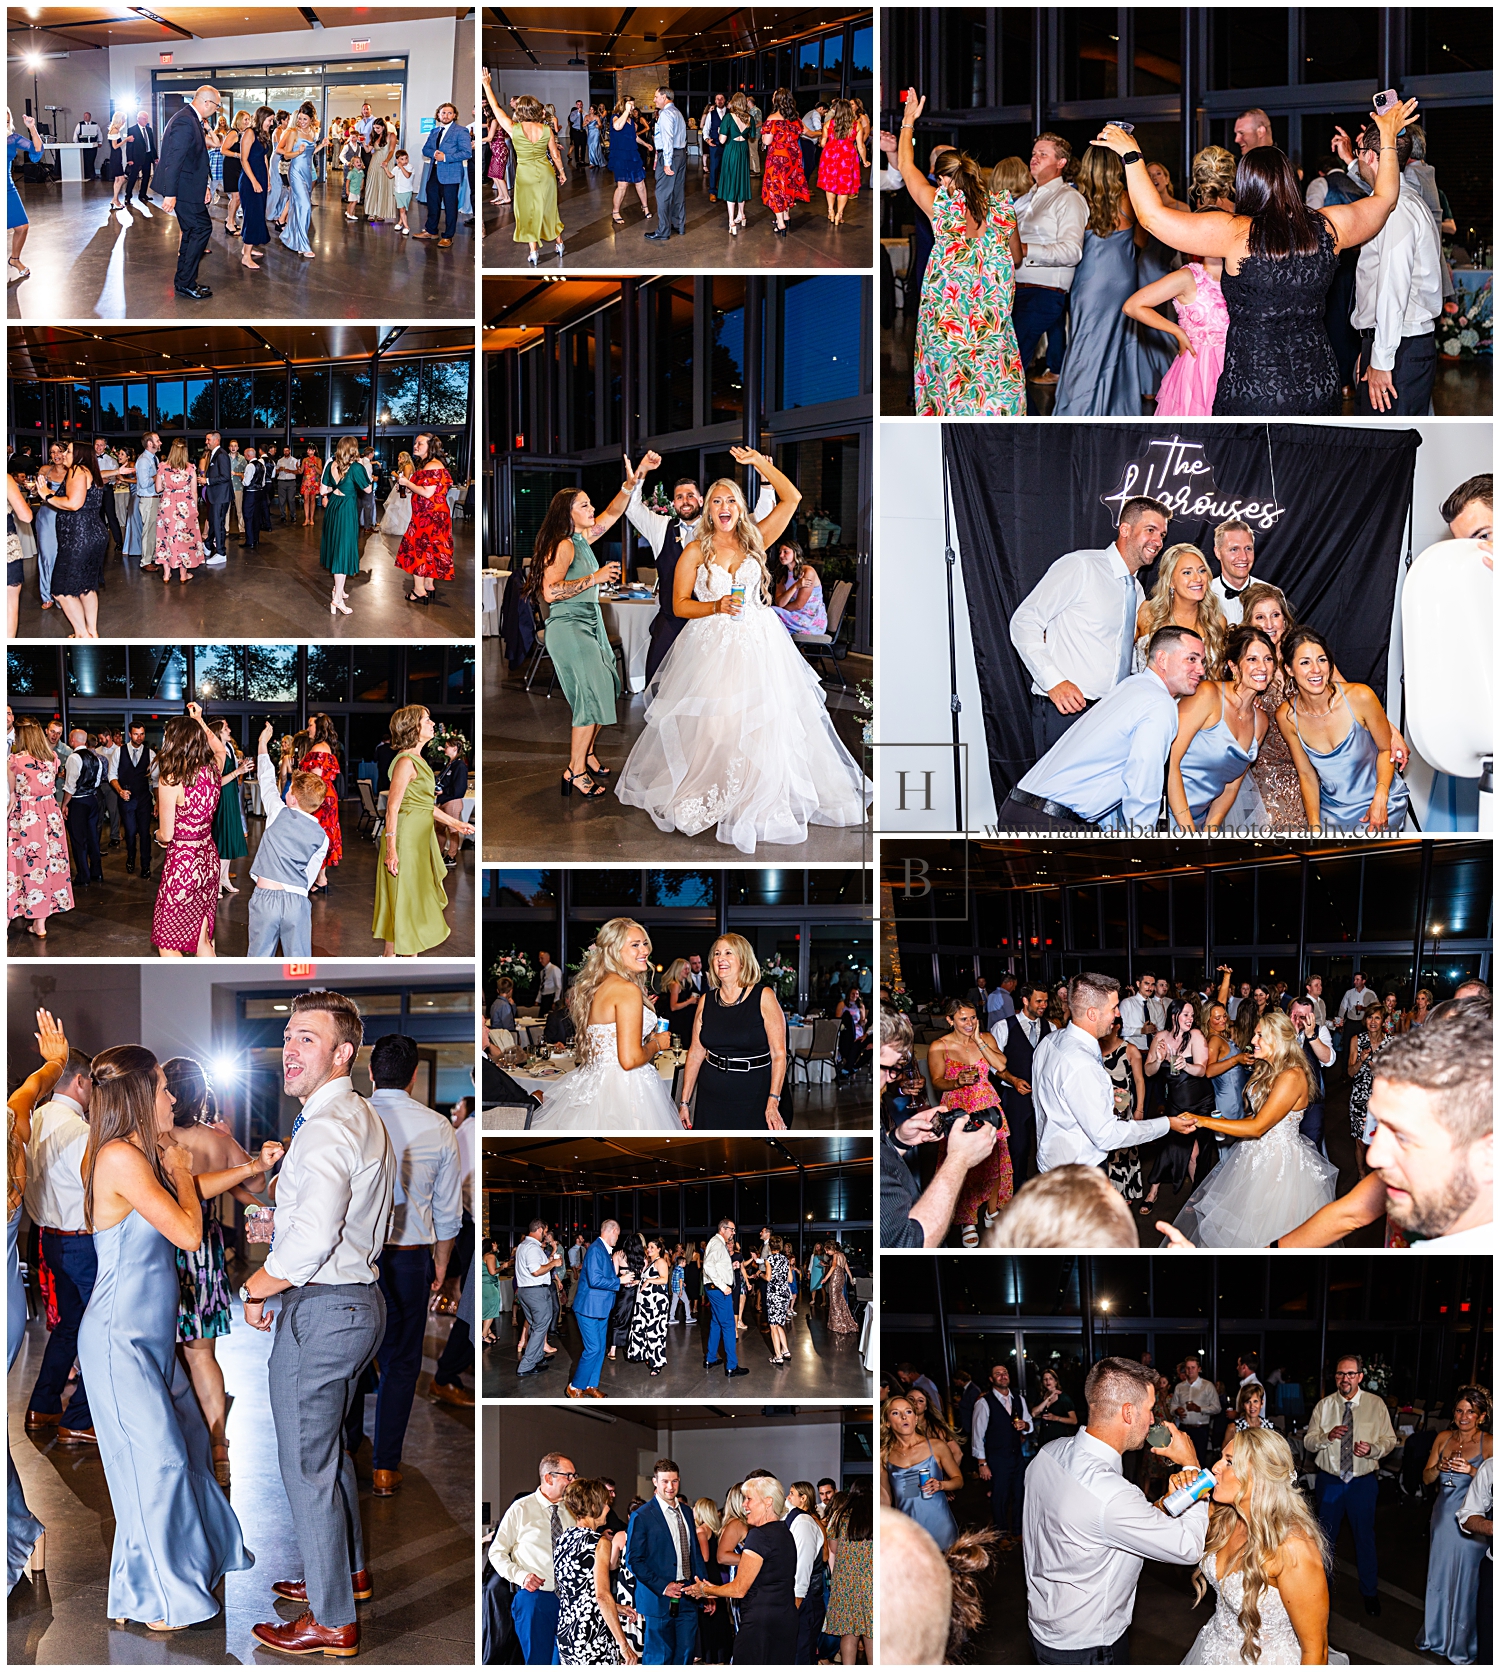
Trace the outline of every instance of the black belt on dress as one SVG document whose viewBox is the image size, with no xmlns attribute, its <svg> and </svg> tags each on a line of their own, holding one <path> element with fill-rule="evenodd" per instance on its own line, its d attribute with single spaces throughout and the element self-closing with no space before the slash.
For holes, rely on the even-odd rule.
<svg viewBox="0 0 1500 1672">
<path fill-rule="evenodd" d="M 743 1073 L 770 1066 L 773 1058 L 769 1052 L 747 1057 L 725 1057 L 710 1051 L 706 1053 L 706 1062 L 720 1071 L 734 1073 Z"/>
</svg>

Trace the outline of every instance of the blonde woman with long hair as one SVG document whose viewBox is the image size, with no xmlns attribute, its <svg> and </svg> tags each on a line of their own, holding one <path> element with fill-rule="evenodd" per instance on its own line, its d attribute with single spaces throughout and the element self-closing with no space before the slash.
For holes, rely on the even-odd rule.
<svg viewBox="0 0 1500 1672">
<path fill-rule="evenodd" d="M 1212 573 L 1204 553 L 1191 543 L 1178 543 L 1165 550 L 1158 559 L 1156 581 L 1150 596 L 1137 608 L 1134 667 L 1137 673 L 1146 667 L 1146 650 L 1153 632 L 1168 625 L 1182 626 L 1197 634 L 1204 642 L 1206 676 L 1218 678 L 1228 624 L 1216 595 L 1211 591 Z"/>
<path fill-rule="evenodd" d="M 1053 406 L 1055 416 L 1140 416 L 1144 371 L 1135 324 L 1121 310 L 1138 289 L 1137 256 L 1146 236 L 1132 209 L 1119 158 L 1101 146 L 1090 145 L 1082 155 L 1076 184 L 1089 210 L 1082 255 L 1069 294 L 1070 336 Z"/>
<path fill-rule="evenodd" d="M 685 624 L 648 686 L 645 726 L 621 773 L 617 793 L 623 803 L 645 809 L 659 829 L 695 836 L 715 826 L 718 840 L 751 855 L 759 843 L 803 844 L 810 824 L 852 827 L 864 824 L 872 788 L 833 728 L 820 684 L 772 608 L 767 548 L 788 528 L 802 495 L 765 453 L 732 447 L 736 464 L 753 467 L 776 492 L 776 504 L 757 525 L 738 482 L 721 477 L 709 489 L 696 536 L 676 563 L 671 608 Z"/>
<path fill-rule="evenodd" d="M 602 925 L 567 996 L 575 1031 L 575 1070 L 545 1095 L 544 1105 L 532 1119 L 533 1130 L 675 1131 L 692 1125 L 674 1113 L 670 1090 L 657 1071 L 654 1058 L 671 1044 L 664 1019 L 658 1022 L 651 993 L 651 939 L 641 924 L 621 916 Z"/>
<path fill-rule="evenodd" d="M 1208 1535 L 1194 1583 L 1195 1604 L 1212 1590 L 1216 1603 L 1214 1615 L 1202 1628 L 1183 1664 L 1286 1666 L 1304 1664 L 1350 1664 L 1347 1656 L 1328 1648 L 1327 1538 L 1298 1488 L 1295 1463 L 1287 1441 L 1275 1430 L 1256 1427 L 1226 1431 L 1220 1460 L 1215 1464 Z"/>
<path fill-rule="evenodd" d="M 705 1128 L 759 1131 L 786 1129 L 780 1106 L 787 1066 L 785 1015 L 771 986 L 761 980 L 761 968 L 751 944 L 743 937 L 732 932 L 715 940 L 708 956 L 708 993 L 698 1001 L 681 1093 L 680 1114 L 684 1128 L 695 1123 L 689 1113 L 695 1089 L 698 1093 L 698 1125 Z"/>
<path fill-rule="evenodd" d="M 1197 1128 L 1239 1140 L 1194 1191 L 1175 1219 L 1175 1229 L 1199 1247 L 1266 1247 L 1334 1200 L 1339 1170 L 1301 1136 L 1301 1121 L 1308 1104 L 1319 1100 L 1322 1093 L 1291 1017 L 1278 1010 L 1268 1010 L 1257 1023 L 1253 1041 L 1254 1066 L 1243 1093 L 1248 1117 L 1237 1121 L 1195 1113 Z"/>
</svg>

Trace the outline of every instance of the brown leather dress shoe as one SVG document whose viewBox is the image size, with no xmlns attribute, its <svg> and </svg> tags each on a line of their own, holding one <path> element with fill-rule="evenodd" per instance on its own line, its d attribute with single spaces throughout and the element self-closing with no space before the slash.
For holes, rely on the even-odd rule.
<svg viewBox="0 0 1500 1672">
<path fill-rule="evenodd" d="M 321 1653 L 327 1657 L 352 1658 L 358 1653 L 360 1627 L 355 1623 L 337 1628 L 320 1627 L 309 1610 L 289 1625 L 278 1622 L 255 1624 L 251 1633 L 261 1645 L 280 1652 L 295 1655 L 309 1655 Z"/>
<path fill-rule="evenodd" d="M 47 1413 L 28 1410 L 25 1419 L 25 1428 L 27 1432 L 34 1432 L 59 1425 L 61 1421 L 61 1413 Z"/>
<path fill-rule="evenodd" d="M 91 1426 L 86 1429 L 73 1429 L 60 1425 L 58 1431 L 59 1444 L 64 1445 L 82 1446 L 97 1445 L 95 1429 Z"/>
<path fill-rule="evenodd" d="M 399 1470 L 390 1470 L 374 1469 L 373 1474 L 373 1491 L 375 1496 L 386 1497 L 393 1496 L 400 1486 L 403 1478 Z"/>
<path fill-rule="evenodd" d="M 452 1384 L 438 1384 L 434 1382 L 430 1388 L 430 1396 L 434 1401 L 461 1407 L 472 1407 L 475 1403 L 474 1395 L 460 1385 Z"/>
<path fill-rule="evenodd" d="M 598 1387 L 591 1387 L 583 1391 L 585 1396 L 600 1399 L 604 1397 Z"/>
<path fill-rule="evenodd" d="M 286 1600 L 307 1602 L 306 1581 L 298 1582 L 283 1581 L 274 1583 L 272 1587 L 274 1594 Z M 356 1602 L 367 1601 L 373 1596 L 373 1580 L 368 1571 L 362 1569 L 350 1576 Z"/>
</svg>

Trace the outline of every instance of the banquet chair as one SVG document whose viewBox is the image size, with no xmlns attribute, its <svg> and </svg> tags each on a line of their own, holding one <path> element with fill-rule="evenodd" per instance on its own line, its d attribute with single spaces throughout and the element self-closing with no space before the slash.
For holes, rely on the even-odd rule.
<svg viewBox="0 0 1500 1672">
<path fill-rule="evenodd" d="M 836 1081 L 838 1072 L 837 1050 L 841 1028 L 840 1020 L 831 1018 L 814 1020 L 812 1041 L 805 1050 L 796 1050 L 793 1054 L 793 1075 L 795 1080 L 797 1067 L 801 1065 L 806 1081 L 811 1084 L 810 1065 L 814 1062 L 826 1062 L 831 1066 Z"/>
<path fill-rule="evenodd" d="M 841 581 L 836 584 L 826 612 L 827 628 L 823 633 L 796 632 L 791 637 L 807 660 L 819 668 L 820 679 L 823 677 L 822 666 L 825 662 L 831 664 L 833 673 L 837 674 L 841 688 L 847 690 L 848 686 L 840 665 L 847 654 L 847 647 L 836 643 L 852 589 L 852 582 Z"/>
</svg>

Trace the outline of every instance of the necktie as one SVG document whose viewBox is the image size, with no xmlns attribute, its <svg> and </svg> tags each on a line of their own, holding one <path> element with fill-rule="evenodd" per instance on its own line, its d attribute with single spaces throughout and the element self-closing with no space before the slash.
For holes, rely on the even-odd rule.
<svg viewBox="0 0 1500 1672">
<path fill-rule="evenodd" d="M 1125 575 L 1124 579 L 1124 608 L 1119 665 L 1116 678 L 1116 684 L 1129 677 L 1132 671 L 1135 635 L 1136 600 L 1133 575 Z"/>
<path fill-rule="evenodd" d="M 559 1506 L 554 1503 L 550 1509 L 550 1543 L 551 1551 L 555 1554 L 556 1546 L 562 1530 Z"/>
<path fill-rule="evenodd" d="M 1342 1421 L 1346 1431 L 1340 1443 L 1340 1479 L 1346 1483 L 1353 1478 L 1354 1453 L 1353 1420 L 1354 1414 L 1352 1404 L 1346 1400 L 1344 1404 Z"/>
<path fill-rule="evenodd" d="M 297 1134 L 304 1124 L 306 1118 L 305 1113 L 299 1113 L 294 1122 L 290 1141 L 295 1138 Z"/>
<path fill-rule="evenodd" d="M 687 1579 L 690 1571 L 688 1562 L 685 1531 L 682 1513 L 675 1505 L 667 1511 L 672 1528 L 678 1559 L 678 1573 L 680 1578 Z"/>
</svg>

